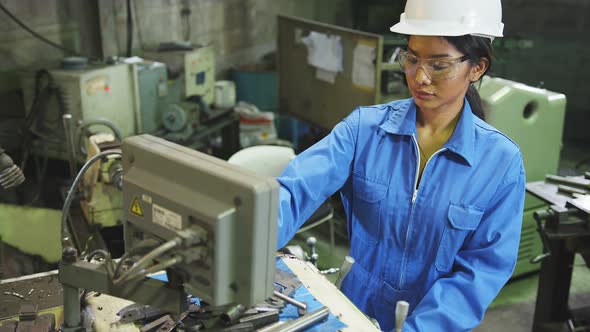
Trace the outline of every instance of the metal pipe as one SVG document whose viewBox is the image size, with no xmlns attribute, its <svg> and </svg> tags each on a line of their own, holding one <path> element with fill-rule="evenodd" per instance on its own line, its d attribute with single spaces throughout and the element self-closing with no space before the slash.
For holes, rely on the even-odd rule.
<svg viewBox="0 0 590 332">
<path fill-rule="evenodd" d="M 239 324 L 245 323 L 249 323 L 253 324 L 254 328 L 263 327 L 270 324 L 277 322 L 279 319 L 279 315 L 278 311 L 272 311 L 270 312 L 265 312 L 246 317 L 239 319 Z"/>
<path fill-rule="evenodd" d="M 305 315 L 295 320 L 290 321 L 270 331 L 271 332 L 294 332 L 301 331 L 306 328 L 311 326 L 323 320 L 328 317 L 329 313 L 329 309 L 324 306 L 319 309 L 311 313 Z"/>
<path fill-rule="evenodd" d="M 287 323 L 284 321 L 279 321 L 272 324 L 256 330 L 256 332 L 273 332 L 278 328 L 281 326 L 285 325 Z"/>
<path fill-rule="evenodd" d="M 283 294 L 276 291 L 273 291 L 274 296 L 278 297 L 278 298 L 295 306 L 300 309 L 305 310 L 307 310 L 307 305 L 292 298 L 288 296 Z"/>
<path fill-rule="evenodd" d="M 72 116 L 71 114 L 63 114 L 62 119 L 65 133 L 66 143 L 66 147 L 68 155 L 70 170 L 70 174 L 71 180 L 75 178 L 78 171 L 77 168 L 77 164 L 75 148 L 74 144 Z"/>
</svg>

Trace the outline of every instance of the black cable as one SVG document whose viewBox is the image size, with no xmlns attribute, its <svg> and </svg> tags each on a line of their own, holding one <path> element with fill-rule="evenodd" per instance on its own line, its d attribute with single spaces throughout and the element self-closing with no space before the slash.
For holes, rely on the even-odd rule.
<svg viewBox="0 0 590 332">
<path fill-rule="evenodd" d="M 142 32 L 140 21 L 139 19 L 141 16 L 138 11 L 137 2 L 138 1 L 133 1 L 133 10 L 135 17 L 134 22 L 135 28 L 137 32 L 137 39 L 138 45 L 141 51 L 145 50 L 144 49 L 143 37 Z"/>
<path fill-rule="evenodd" d="M 16 23 L 22 28 L 32 34 L 33 36 L 50 45 L 67 53 L 71 53 L 71 54 L 79 56 L 79 52 L 70 49 L 49 40 L 35 32 L 21 21 L 14 15 L 0 2 L 0 9 Z"/>
<path fill-rule="evenodd" d="M 33 137 L 33 132 L 32 128 L 37 119 L 39 108 L 42 103 L 41 100 L 46 100 L 46 96 L 40 96 L 46 93 L 46 88 L 41 89 L 41 81 L 45 78 L 47 78 L 47 86 L 49 86 L 53 79 L 48 71 L 42 68 L 35 73 L 34 93 L 33 100 L 28 115 L 26 116 L 23 130 L 22 147 L 21 169 L 25 169 L 28 160 L 31 144 Z"/>
<path fill-rule="evenodd" d="M 192 12 L 190 8 L 190 1 L 186 0 L 182 1 L 183 7 L 180 13 L 182 18 L 184 33 L 183 32 L 184 37 L 184 41 L 185 41 L 189 42 L 191 37 L 191 27 L 190 16 Z"/>
<path fill-rule="evenodd" d="M 131 57 L 132 55 L 133 33 L 133 26 L 132 7 L 131 0 L 127 0 L 127 53 L 127 57 Z"/>
</svg>

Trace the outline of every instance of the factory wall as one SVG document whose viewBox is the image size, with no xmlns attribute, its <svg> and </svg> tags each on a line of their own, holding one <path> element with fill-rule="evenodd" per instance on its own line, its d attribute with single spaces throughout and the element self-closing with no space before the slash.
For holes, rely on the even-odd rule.
<svg viewBox="0 0 590 332">
<path fill-rule="evenodd" d="M 259 61 L 261 57 L 275 50 L 276 46 L 276 14 L 291 15 L 333 23 L 343 21 L 342 17 L 347 17 L 345 0 L 190 0 L 178 0 L 139 1 L 134 0 L 131 12 L 134 19 L 133 48 L 136 54 L 141 54 L 143 50 L 154 50 L 160 42 L 182 41 L 189 40 L 194 44 L 213 45 L 217 53 L 216 64 L 218 75 L 224 76 L 230 67 Z M 125 55 L 127 47 L 127 10 L 126 1 L 118 0 L 100 0 L 99 4 L 102 47 L 104 55 Z"/>
<path fill-rule="evenodd" d="M 4 12 L 0 12 L 0 145 L 7 149 L 14 148 L 20 121 L 24 113 L 24 107 L 20 93 L 19 72 L 49 66 L 57 66 L 64 53 L 57 49 L 42 42 L 13 22 Z M 96 0 L 79 1 L 75 0 L 0 0 L 2 5 L 24 23 L 39 34 L 52 41 L 71 49 L 77 50 L 84 54 L 96 55 L 100 53 L 98 18 L 96 14 Z"/>
<path fill-rule="evenodd" d="M 216 51 L 217 72 L 218 78 L 228 78 L 228 68 L 260 61 L 262 56 L 276 49 L 276 15 L 281 14 L 297 16 L 344 25 L 350 24 L 350 6 L 346 0 L 131 0 L 133 23 L 133 55 L 141 55 L 143 50 L 156 48 L 160 42 L 189 40 L 195 44 L 212 44 Z M 84 55 L 100 58 L 115 55 L 126 56 L 127 40 L 127 0 L 0 0 L 1 4 L 32 29 L 47 39 L 79 52 Z M 20 27 L 0 11 L 0 105 L 0 144 L 6 148 L 14 148 L 19 136 L 18 131 L 27 105 L 23 105 L 20 90 L 19 73 L 25 70 L 33 70 L 46 67 L 57 67 L 65 53 L 44 43 Z"/>
<path fill-rule="evenodd" d="M 505 26 L 505 38 L 495 42 L 498 64 L 496 71 L 499 76 L 534 86 L 538 86 L 565 94 L 567 98 L 567 108 L 564 132 L 564 141 L 574 143 L 590 143 L 590 132 L 587 128 L 590 123 L 590 95 L 588 85 L 590 74 L 590 46 L 588 42 L 590 34 L 590 2 L 586 0 L 511 0 L 503 2 L 503 14 Z"/>
<path fill-rule="evenodd" d="M 41 35 L 50 40 L 69 48 L 78 50 L 82 53 L 96 55 L 99 50 L 97 18 L 91 14 L 96 1 L 56 0 L 0 0 L 3 5 L 24 23 Z M 57 63 L 59 59 L 63 57 L 63 52 L 38 40 L 11 20 L 4 13 L 0 11 L 0 74 L 0 91 L 10 90 L 14 84 L 7 79 L 6 73 L 35 66 L 41 66 L 48 63 Z"/>
</svg>

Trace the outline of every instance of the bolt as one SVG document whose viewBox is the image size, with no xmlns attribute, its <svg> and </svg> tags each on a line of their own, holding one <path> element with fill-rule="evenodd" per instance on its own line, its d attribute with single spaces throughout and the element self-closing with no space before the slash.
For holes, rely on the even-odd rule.
<svg viewBox="0 0 590 332">
<path fill-rule="evenodd" d="M 77 251 L 74 247 L 68 246 L 67 246 L 63 249 L 62 254 L 62 261 L 66 263 L 74 263 L 77 259 Z"/>
</svg>

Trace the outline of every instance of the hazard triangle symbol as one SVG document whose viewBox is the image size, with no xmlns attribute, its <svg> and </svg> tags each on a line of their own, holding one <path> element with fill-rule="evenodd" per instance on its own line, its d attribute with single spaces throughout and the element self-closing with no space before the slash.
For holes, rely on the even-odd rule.
<svg viewBox="0 0 590 332">
<path fill-rule="evenodd" d="M 139 201 L 137 197 L 133 200 L 130 211 L 135 214 L 143 217 L 143 215 Z"/>
</svg>

